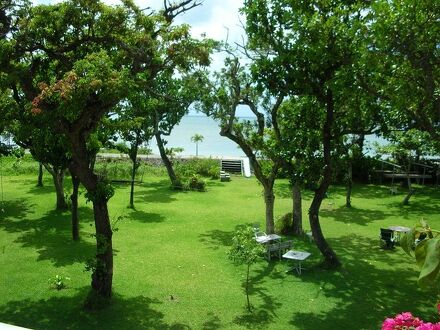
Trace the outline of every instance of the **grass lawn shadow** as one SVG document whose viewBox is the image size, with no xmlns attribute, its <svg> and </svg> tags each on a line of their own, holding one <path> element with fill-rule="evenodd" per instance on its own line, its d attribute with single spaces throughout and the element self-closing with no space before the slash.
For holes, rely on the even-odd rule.
<svg viewBox="0 0 440 330">
<path fill-rule="evenodd" d="M 169 203 L 177 200 L 172 196 L 178 193 L 183 193 L 180 191 L 171 189 L 170 184 L 168 180 L 162 180 L 158 182 L 148 183 L 142 185 L 141 189 L 136 190 L 134 196 L 136 203 Z"/>
<path fill-rule="evenodd" d="M 147 212 L 139 210 L 132 210 L 123 217 L 125 217 L 131 220 L 137 221 L 143 223 L 158 223 L 163 222 L 166 218 L 160 214 L 152 213 Z"/>
<path fill-rule="evenodd" d="M 381 211 L 377 210 L 365 209 L 360 209 L 353 206 L 349 208 L 342 206 L 336 209 L 332 210 L 322 209 L 320 212 L 323 217 L 333 217 L 335 221 L 346 223 L 355 224 L 365 226 L 369 225 L 375 221 L 382 220 L 391 215 Z"/>
<path fill-rule="evenodd" d="M 56 266 L 64 266 L 79 262 L 84 262 L 95 254 L 96 247 L 92 243 L 82 240 L 78 242 L 73 241 L 71 235 L 71 216 L 69 212 L 51 211 L 39 219 L 22 219 L 19 221 L 5 220 L 0 222 L 0 228 L 12 233 L 21 233 L 14 241 L 20 244 L 24 247 L 34 249 L 38 254 L 38 261 L 43 260 L 50 260 Z"/>
<path fill-rule="evenodd" d="M 231 231 L 217 230 L 212 230 L 205 233 L 199 235 L 201 242 L 206 244 L 210 246 L 210 248 L 215 250 L 219 249 L 219 246 L 232 246 L 232 239 L 236 232 L 238 230 L 245 227 L 252 226 L 252 224 L 242 224 L 235 226 L 235 229 Z"/>
<path fill-rule="evenodd" d="M 256 270 L 251 268 L 251 276 L 249 286 L 250 301 L 252 306 L 250 313 L 247 309 L 243 313 L 234 319 L 234 323 L 250 329 L 259 328 L 266 328 L 268 324 L 271 324 L 277 317 L 277 310 L 283 305 L 275 297 L 271 295 L 265 283 L 268 277 L 272 279 L 282 279 L 283 277 L 278 273 L 274 272 L 275 262 L 266 263 L 264 260 L 264 266 L 261 268 Z M 245 281 L 242 283 L 243 293 L 245 296 L 246 285 Z M 257 305 L 253 302 L 258 298 L 261 303 Z"/>
<path fill-rule="evenodd" d="M 162 304 L 160 301 L 143 296 L 128 298 L 123 297 L 117 294 L 113 296 L 111 305 L 98 311 L 90 312 L 83 311 L 83 303 L 89 288 L 82 288 L 74 295 L 70 297 L 65 295 L 64 291 L 57 292 L 49 299 L 34 301 L 30 299 L 19 301 L 11 301 L 4 305 L 0 306 L 0 318 L 3 322 L 33 329 L 125 329 L 170 329 L 175 330 L 190 329 L 189 326 L 180 323 L 168 324 L 164 321 L 164 316 L 162 312 L 156 310 L 155 307 Z M 113 317 L 118 314 L 121 317 Z"/>
<path fill-rule="evenodd" d="M 406 266 L 402 268 L 401 263 L 408 264 L 408 260 L 401 260 L 401 255 L 398 250 L 388 251 L 379 248 L 375 239 L 354 235 L 342 237 L 337 240 L 332 240 L 331 244 L 341 258 L 344 266 L 340 271 L 327 271 L 317 272 L 312 276 L 302 279 L 320 283 L 320 294 L 340 302 L 330 310 L 321 309 L 319 313 L 305 313 L 300 310 L 292 311 L 292 316 L 290 322 L 292 326 L 302 329 L 353 329 L 378 329 L 381 325 L 377 323 L 376 314 L 380 310 L 384 319 L 418 305 L 419 310 L 410 310 L 417 316 L 425 317 L 419 314 L 435 305 L 431 294 L 420 289 L 416 284 L 417 271 Z M 384 264 L 388 267 L 383 267 L 379 264 Z M 398 272 L 393 268 L 400 268 Z M 373 309 L 376 313 L 370 313 Z"/>
<path fill-rule="evenodd" d="M 0 216 L 0 227 L 2 227 L 1 221 L 17 219 L 23 219 L 29 214 L 33 213 L 33 209 L 36 204 L 30 204 L 27 199 L 22 198 L 10 201 L 5 201 L 0 204 L 1 209 Z"/>
</svg>

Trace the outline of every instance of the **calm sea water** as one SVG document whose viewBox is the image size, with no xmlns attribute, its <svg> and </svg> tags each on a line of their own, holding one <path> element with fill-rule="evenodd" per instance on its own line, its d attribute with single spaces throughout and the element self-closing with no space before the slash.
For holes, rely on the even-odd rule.
<svg viewBox="0 0 440 330">
<path fill-rule="evenodd" d="M 198 155 L 207 157 L 212 156 L 230 156 L 234 157 L 245 156 L 243 152 L 238 148 L 236 144 L 227 138 L 219 135 L 220 129 L 218 123 L 206 116 L 185 116 L 182 119 L 180 124 L 174 128 L 170 136 L 163 138 L 168 141 L 166 148 L 175 147 L 179 147 L 185 150 L 179 155 L 186 156 L 196 155 L 196 147 L 195 143 L 191 142 L 191 137 L 197 134 L 203 135 L 203 141 L 198 143 Z M 153 154 L 159 154 L 159 152 L 155 140 L 151 140 L 149 146 L 152 150 Z"/>
<path fill-rule="evenodd" d="M 185 150 L 179 155 L 186 156 L 196 155 L 196 148 L 195 143 L 191 142 L 191 137 L 196 134 L 200 134 L 204 137 L 203 141 L 198 144 L 198 155 L 207 157 L 212 156 L 221 156 L 225 157 L 229 156 L 236 157 L 245 156 L 239 147 L 233 142 L 227 138 L 219 135 L 220 129 L 218 123 L 212 119 L 208 117 L 200 115 L 192 115 L 183 117 L 181 123 L 175 127 L 170 136 L 165 138 L 168 142 L 166 147 L 179 147 Z M 366 141 L 366 147 L 371 146 L 374 141 L 380 144 L 385 144 L 386 140 L 373 136 L 367 136 Z M 148 147 L 152 149 L 153 154 L 159 154 L 155 140 L 151 140 Z M 366 149 L 365 152 L 373 155 L 373 151 Z M 243 119 L 248 119 L 248 117 L 243 117 Z"/>
</svg>

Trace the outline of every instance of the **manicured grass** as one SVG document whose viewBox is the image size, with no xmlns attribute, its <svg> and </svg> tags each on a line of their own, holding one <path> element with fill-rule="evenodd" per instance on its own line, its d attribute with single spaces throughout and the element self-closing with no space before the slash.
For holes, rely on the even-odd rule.
<svg viewBox="0 0 440 330">
<path fill-rule="evenodd" d="M 116 185 L 116 193 L 109 203 L 112 220 L 123 215 L 114 235 L 115 260 L 114 271 L 114 298 L 111 307 L 92 313 L 83 312 L 82 305 L 90 284 L 90 273 L 84 272 L 84 263 L 94 254 L 95 244 L 91 235 L 94 231 L 91 206 L 81 199 L 80 211 L 82 240 L 75 244 L 70 237 L 70 214 L 53 211 L 55 198 L 50 178 L 46 175 L 44 188 L 35 188 L 36 174 L 7 175 L 3 177 L 4 211 L 0 213 L 0 321 L 36 329 L 294 329 L 378 329 L 384 318 L 402 311 L 410 311 L 426 320 L 435 321 L 435 296 L 418 288 L 416 282 L 418 272 L 413 260 L 400 249 L 389 251 L 379 249 L 379 228 L 394 225 L 412 226 L 423 217 L 434 227 L 438 227 L 440 217 L 438 213 L 440 192 L 434 188 L 420 188 L 408 207 L 400 207 L 403 194 L 391 196 L 385 186 L 368 185 L 354 186 L 353 209 L 344 208 L 344 187 L 333 187 L 324 203 L 321 220 L 324 234 L 343 262 L 341 271 L 327 271 L 319 268 L 320 254 L 316 247 L 306 239 L 294 239 L 295 249 L 310 251 L 313 255 L 305 264 L 306 269 L 301 276 L 284 271 L 290 267 L 287 262 L 262 260 L 251 270 L 253 279 L 251 301 L 255 311 L 249 315 L 245 309 L 244 279 L 245 269 L 231 264 L 226 254 L 234 232 L 240 225 L 258 222 L 264 229 L 264 206 L 259 185 L 254 178 L 233 177 L 231 182 L 209 181 L 207 193 L 171 191 L 166 177 L 149 177 L 146 172 L 143 184 L 136 187 L 135 210 L 127 209 L 129 185 Z M 281 215 L 291 210 L 291 202 L 287 182 L 279 181 L 276 187 L 276 214 Z M 49 287 L 48 279 L 58 274 L 70 277 L 65 290 L 57 291 Z M 307 209 L 312 193 L 304 192 L 304 223 L 308 228 Z"/>
</svg>

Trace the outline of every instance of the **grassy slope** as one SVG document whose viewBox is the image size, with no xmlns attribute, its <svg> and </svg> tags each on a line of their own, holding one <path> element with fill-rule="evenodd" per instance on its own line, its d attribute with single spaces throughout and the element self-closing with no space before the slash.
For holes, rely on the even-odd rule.
<svg viewBox="0 0 440 330">
<path fill-rule="evenodd" d="M 136 210 L 127 209 L 129 188 L 124 185 L 116 185 L 116 195 L 110 202 L 111 215 L 114 220 L 121 214 L 125 219 L 117 224 L 119 230 L 114 235 L 115 260 L 114 277 L 114 302 L 110 308 L 90 314 L 82 312 L 81 305 L 90 284 L 90 274 L 84 271 L 84 262 L 94 253 L 92 215 L 89 204 L 81 203 L 82 241 L 74 244 L 70 238 L 69 214 L 54 212 L 55 196 L 48 176 L 45 188 L 35 188 L 35 176 L 19 175 L 3 177 L 5 210 L 0 216 L 0 321 L 37 329 L 187 329 L 241 329 L 245 328 L 286 329 L 377 329 L 385 317 L 407 309 L 424 318 L 433 320 L 435 297 L 420 290 L 416 285 L 417 269 L 413 261 L 400 250 L 385 251 L 378 248 L 379 228 L 397 224 L 411 226 L 423 216 L 438 228 L 439 193 L 429 188 L 415 196 L 409 207 L 401 208 L 399 203 L 403 195 L 390 196 L 386 187 L 374 186 L 355 186 L 352 210 L 344 208 L 343 188 L 333 188 L 323 206 L 322 221 L 324 233 L 344 263 L 342 271 L 330 272 L 314 267 L 320 259 L 318 250 L 306 240 L 295 239 L 295 248 L 312 252 L 312 258 L 305 263 L 307 270 L 299 277 L 291 273 L 285 274 L 288 263 L 276 261 L 269 263 L 263 260 L 253 268 L 253 290 L 251 301 L 255 308 L 253 315 L 245 313 L 245 298 L 243 290 L 244 268 L 233 266 L 225 256 L 234 230 L 241 224 L 259 222 L 264 229 L 264 211 L 261 190 L 255 180 L 236 177 L 229 183 L 210 182 L 208 193 L 178 193 L 169 190 L 166 178 L 150 178 L 136 190 Z M 277 185 L 276 214 L 280 215 L 290 210 L 289 190 L 285 181 Z M 60 291 L 49 289 L 48 278 L 57 274 L 69 276 L 68 289 Z M 304 202 L 304 217 L 309 204 Z M 312 196 L 306 193 L 306 200 Z"/>
</svg>

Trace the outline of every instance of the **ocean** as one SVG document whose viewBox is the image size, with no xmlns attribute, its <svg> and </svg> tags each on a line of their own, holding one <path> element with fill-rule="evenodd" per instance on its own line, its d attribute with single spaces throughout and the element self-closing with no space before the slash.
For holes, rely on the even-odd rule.
<svg viewBox="0 0 440 330">
<path fill-rule="evenodd" d="M 196 155 L 196 144 L 191 141 L 191 137 L 197 134 L 203 135 L 203 141 L 198 143 L 198 155 L 205 157 L 229 157 L 240 157 L 245 156 L 239 147 L 233 142 L 227 138 L 219 135 L 220 129 L 218 123 L 214 120 L 206 116 L 199 115 L 184 116 L 179 125 L 175 126 L 170 135 L 162 137 L 167 141 L 166 148 L 176 147 L 183 148 L 183 152 L 178 155 L 183 156 L 192 156 Z M 153 139 L 148 146 L 152 151 L 153 154 L 159 154 L 155 139 Z"/>
<path fill-rule="evenodd" d="M 198 155 L 205 157 L 244 157 L 245 155 L 237 145 L 226 137 L 219 136 L 220 129 L 218 123 L 214 120 L 204 115 L 189 115 L 183 117 L 179 125 L 174 128 L 170 136 L 163 138 L 167 141 L 166 148 L 174 147 L 173 148 L 179 147 L 184 149 L 180 156 L 194 156 L 196 153 L 196 145 L 191 140 L 192 135 L 199 134 L 203 136 L 203 141 L 198 143 Z M 372 147 L 373 141 L 382 145 L 387 143 L 385 140 L 374 135 L 366 137 L 366 149 L 363 151 L 370 156 L 375 153 Z M 148 143 L 148 148 L 152 149 L 153 154 L 158 155 L 159 153 L 155 140 L 154 139 Z M 240 117 L 243 119 L 252 119 L 252 117 Z"/>
</svg>

